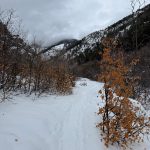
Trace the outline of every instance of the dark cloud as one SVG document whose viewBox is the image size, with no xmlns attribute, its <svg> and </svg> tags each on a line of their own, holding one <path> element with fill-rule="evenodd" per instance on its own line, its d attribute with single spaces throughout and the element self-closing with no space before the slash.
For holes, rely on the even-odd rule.
<svg viewBox="0 0 150 150">
<path fill-rule="evenodd" d="M 2 9 L 8 9 L 12 8 L 16 10 L 17 15 L 22 18 L 24 26 L 24 30 L 27 30 L 29 33 L 28 38 L 31 39 L 32 35 L 36 35 L 40 39 L 46 41 L 46 43 L 52 42 L 64 38 L 80 38 L 96 30 L 102 29 L 125 16 L 131 13 L 130 0 L 92 0 L 0 0 L 0 5 Z M 150 1 L 150 0 L 147 0 L 147 4 Z"/>
</svg>

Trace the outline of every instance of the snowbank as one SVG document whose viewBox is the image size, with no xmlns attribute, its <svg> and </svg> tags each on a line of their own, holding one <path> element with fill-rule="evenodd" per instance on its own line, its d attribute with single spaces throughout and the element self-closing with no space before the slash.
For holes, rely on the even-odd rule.
<svg viewBox="0 0 150 150">
<path fill-rule="evenodd" d="M 27 97 L 23 95 L 14 96 L 12 100 L 0 104 L 0 149 L 3 150 L 103 150 L 107 149 L 103 144 L 100 139 L 101 138 L 98 129 L 95 127 L 100 118 L 96 113 L 98 109 L 98 105 L 97 104 L 101 102 L 97 95 L 98 91 L 102 86 L 102 84 L 85 79 L 82 79 L 77 82 L 72 95 L 66 96 L 51 96 L 53 95 L 37 98 L 33 96 Z M 150 149 L 150 142 L 146 138 L 146 142 L 141 144 L 136 144 L 132 149 L 139 150 L 144 150 L 144 148 Z M 120 148 L 114 147 L 110 147 L 109 150 L 115 150 Z"/>
</svg>

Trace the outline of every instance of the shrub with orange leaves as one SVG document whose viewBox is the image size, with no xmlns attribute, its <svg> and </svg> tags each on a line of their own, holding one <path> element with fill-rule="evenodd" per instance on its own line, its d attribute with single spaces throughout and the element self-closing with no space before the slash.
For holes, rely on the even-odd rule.
<svg viewBox="0 0 150 150">
<path fill-rule="evenodd" d="M 112 52 L 110 48 L 104 48 L 103 58 L 100 64 L 101 70 L 102 73 L 99 76 L 99 80 L 104 82 L 104 84 L 103 89 L 99 91 L 101 98 L 105 103 L 103 107 L 99 109 L 98 115 L 102 115 L 102 122 L 101 122 L 96 126 L 101 130 L 105 145 L 108 147 L 111 143 L 112 145 L 116 143 L 117 143 L 124 149 L 129 146 L 130 143 L 143 141 L 143 137 L 141 135 L 148 132 L 149 130 L 150 124 L 150 120 L 149 118 L 144 115 L 146 114 L 141 113 L 140 108 L 132 103 L 133 102 L 129 99 L 133 94 L 133 78 L 129 78 L 128 74 L 133 66 L 137 63 L 137 60 L 133 60 L 129 67 L 124 64 L 123 53 L 121 52 L 116 53 Z"/>
</svg>

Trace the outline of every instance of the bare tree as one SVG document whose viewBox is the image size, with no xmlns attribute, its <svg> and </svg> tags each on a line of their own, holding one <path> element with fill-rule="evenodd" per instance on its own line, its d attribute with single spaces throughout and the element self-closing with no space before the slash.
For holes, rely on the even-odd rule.
<svg viewBox="0 0 150 150">
<path fill-rule="evenodd" d="M 131 6 L 133 17 L 133 24 L 135 24 L 135 42 L 136 52 L 138 49 L 138 20 L 139 12 L 140 11 L 136 11 L 136 8 L 139 10 L 145 5 L 145 0 L 131 0 Z M 135 20 L 134 18 L 135 16 Z"/>
</svg>

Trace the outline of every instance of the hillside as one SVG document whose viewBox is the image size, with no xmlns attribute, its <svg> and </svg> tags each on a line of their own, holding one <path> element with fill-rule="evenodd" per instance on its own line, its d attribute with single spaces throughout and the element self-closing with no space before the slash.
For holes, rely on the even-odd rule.
<svg viewBox="0 0 150 150">
<path fill-rule="evenodd" d="M 96 79 L 96 74 L 98 73 L 99 69 L 97 65 L 97 60 L 99 61 L 101 58 L 99 54 L 103 49 L 103 46 L 101 42 L 104 37 L 108 37 L 113 38 L 119 41 L 121 49 L 124 50 L 126 54 L 125 56 L 127 60 L 132 58 L 132 57 L 136 55 L 140 60 L 140 63 L 138 64 L 136 73 L 143 72 L 142 77 L 142 81 L 141 81 L 144 86 L 150 83 L 150 80 L 147 76 L 145 80 L 143 77 L 148 75 L 149 73 L 145 66 L 143 66 L 145 62 L 142 61 L 148 60 L 146 62 L 147 66 L 150 66 L 150 58 L 148 52 L 150 40 L 150 4 L 132 14 L 120 20 L 114 24 L 106 28 L 107 29 L 97 31 L 90 34 L 80 40 L 71 39 L 63 40 L 48 47 L 39 53 L 41 54 L 45 53 L 43 54 L 48 57 L 48 59 L 58 58 L 62 57 L 68 60 L 71 65 L 71 67 L 76 74 L 78 76 L 85 77 L 93 79 Z M 146 55 L 141 55 L 144 54 Z"/>
<path fill-rule="evenodd" d="M 123 44 L 124 49 L 127 50 L 133 50 L 135 49 L 135 45 L 131 45 L 134 43 L 135 25 L 136 20 L 137 22 L 138 30 L 137 28 L 138 36 L 138 40 L 141 41 L 139 47 L 139 48 L 143 45 L 150 41 L 149 37 L 150 35 L 150 4 L 139 10 L 133 14 L 129 15 L 103 30 L 100 30 L 92 33 L 88 35 L 80 40 L 71 39 L 63 40 L 52 45 L 48 47 L 40 53 L 44 53 L 48 52 L 48 53 L 54 50 L 57 50 L 57 45 L 58 47 L 61 43 L 62 44 L 64 45 L 58 50 L 62 51 L 60 55 L 64 55 L 66 58 L 71 59 L 79 59 L 77 58 L 81 56 L 79 55 L 83 55 L 86 57 L 87 54 L 94 53 L 96 49 L 97 49 L 101 48 L 100 44 L 103 37 L 114 37 L 120 39 Z M 133 40 L 130 39 L 134 38 L 133 39 Z"/>
</svg>

